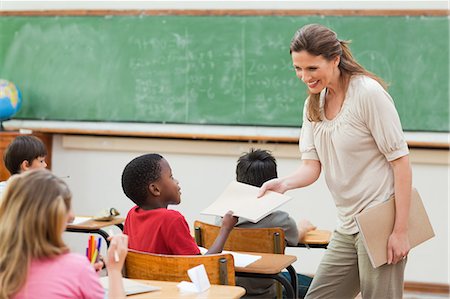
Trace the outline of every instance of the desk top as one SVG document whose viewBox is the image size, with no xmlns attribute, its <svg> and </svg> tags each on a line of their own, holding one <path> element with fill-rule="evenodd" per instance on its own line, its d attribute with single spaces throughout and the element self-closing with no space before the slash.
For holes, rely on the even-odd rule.
<svg viewBox="0 0 450 299">
<path fill-rule="evenodd" d="M 245 267 L 235 267 L 236 272 L 250 273 L 267 274 L 278 274 L 284 269 L 288 267 L 292 264 L 297 260 L 296 256 L 280 254 L 257 253 L 253 252 L 238 252 L 241 253 L 261 256 L 261 258 L 253 263 Z"/>
<path fill-rule="evenodd" d="M 161 281 L 147 280 L 135 280 L 135 281 L 149 285 L 161 287 L 161 291 L 156 291 L 133 295 L 127 296 L 127 298 L 139 299 L 140 298 L 181 298 L 185 299 L 196 298 L 200 298 L 204 299 L 209 298 L 213 299 L 218 298 L 231 298 L 229 299 L 239 298 L 245 294 L 245 289 L 241 287 L 237 286 L 217 285 L 211 285 L 210 289 L 204 292 L 200 293 L 182 293 L 178 290 L 177 286 L 178 282 Z"/>
<path fill-rule="evenodd" d="M 70 224 L 70 222 L 67 226 L 68 229 L 84 229 L 91 230 L 100 229 L 104 227 L 110 226 L 123 223 L 125 220 L 125 218 L 115 217 L 115 218 L 109 221 L 98 221 L 91 219 L 81 223 L 77 224 Z"/>
<path fill-rule="evenodd" d="M 311 244 L 315 244 L 326 245 L 329 243 L 331 236 L 331 231 L 325 230 L 313 230 L 308 232 L 307 232 L 301 243 L 310 245 Z"/>
</svg>

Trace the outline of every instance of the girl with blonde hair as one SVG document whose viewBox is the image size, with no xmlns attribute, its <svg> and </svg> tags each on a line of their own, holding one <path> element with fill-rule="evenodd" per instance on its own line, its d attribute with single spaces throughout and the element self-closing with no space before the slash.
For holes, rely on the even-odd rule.
<svg viewBox="0 0 450 299">
<path fill-rule="evenodd" d="M 71 206 L 71 193 L 66 183 L 47 170 L 31 170 L 11 177 L 0 204 L 0 271 L 0 299 L 15 298 L 104 298 L 104 292 L 94 268 L 84 256 L 69 252 L 68 248 L 64 243 L 62 237 L 69 219 L 73 217 Z M 110 290 L 110 297 L 119 298 L 125 298 L 122 282 L 121 271 L 127 251 L 127 237 L 122 235 L 113 237 L 108 251 L 107 266 L 110 282 L 114 289 Z M 114 258 L 114 251 L 118 252 L 119 258 L 117 263 Z"/>
</svg>

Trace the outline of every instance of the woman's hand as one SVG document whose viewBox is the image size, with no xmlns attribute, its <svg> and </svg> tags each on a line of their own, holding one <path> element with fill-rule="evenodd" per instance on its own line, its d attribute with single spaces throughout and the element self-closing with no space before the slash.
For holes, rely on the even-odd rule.
<svg viewBox="0 0 450 299">
<path fill-rule="evenodd" d="M 406 232 L 397 232 L 393 231 L 388 240 L 387 255 L 388 259 L 387 264 L 395 264 L 407 257 L 410 249 L 410 245 L 408 236 Z"/>
<path fill-rule="evenodd" d="M 289 189 L 288 188 L 284 181 L 280 178 L 275 178 L 264 183 L 261 187 L 257 196 L 258 197 L 262 197 L 265 193 L 268 190 L 280 193 L 283 193 L 287 191 Z"/>
<path fill-rule="evenodd" d="M 407 256 L 410 249 L 410 245 L 408 235 L 408 222 L 409 218 L 411 197 L 412 179 L 412 173 L 408 155 L 406 155 L 390 162 L 393 170 L 394 176 L 395 208 L 395 221 L 393 230 L 388 240 L 388 264 L 395 264 Z"/>
</svg>

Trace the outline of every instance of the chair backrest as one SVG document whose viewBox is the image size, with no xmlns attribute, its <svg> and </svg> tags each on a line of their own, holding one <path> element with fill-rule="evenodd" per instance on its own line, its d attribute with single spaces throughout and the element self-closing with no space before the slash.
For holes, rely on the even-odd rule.
<svg viewBox="0 0 450 299">
<path fill-rule="evenodd" d="M 195 255 L 161 255 L 129 250 L 125 262 L 125 273 L 126 277 L 133 279 L 160 280 L 167 281 L 189 281 L 187 270 L 201 264 L 205 266 L 206 271 L 211 284 L 235 285 L 235 273 L 233 256 L 229 254 Z"/>
<path fill-rule="evenodd" d="M 230 233 L 224 247 L 225 250 L 254 252 L 267 253 L 273 253 L 284 254 L 286 244 L 284 230 L 278 227 L 274 228 L 240 228 L 236 227 Z M 195 238 L 198 246 L 209 248 L 212 245 L 220 231 L 220 227 L 215 225 L 210 224 L 199 221 L 195 221 L 194 224 L 195 234 Z"/>
</svg>

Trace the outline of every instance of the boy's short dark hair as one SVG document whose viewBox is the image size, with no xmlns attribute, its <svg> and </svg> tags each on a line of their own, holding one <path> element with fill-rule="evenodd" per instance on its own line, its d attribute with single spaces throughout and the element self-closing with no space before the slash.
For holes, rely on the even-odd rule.
<svg viewBox="0 0 450 299">
<path fill-rule="evenodd" d="M 135 158 L 126 165 L 122 174 L 122 189 L 126 196 L 133 201 L 136 205 L 141 206 L 145 203 L 149 195 L 149 190 L 148 186 L 159 179 L 161 175 L 161 170 L 160 161 L 164 158 L 158 154 L 146 154 Z"/>
<path fill-rule="evenodd" d="M 236 173 L 236 177 L 237 181 L 259 187 L 265 182 L 271 179 L 278 177 L 277 172 L 277 167 L 276 160 L 269 151 L 257 149 L 251 149 L 250 152 L 246 153 L 239 158 L 237 162 Z"/>
<path fill-rule="evenodd" d="M 47 150 L 44 143 L 38 138 L 34 136 L 28 135 L 23 135 L 15 138 L 10 144 L 5 151 L 3 159 L 6 167 L 11 174 L 11 175 L 21 173 L 21 165 L 23 161 L 27 161 L 31 164 L 33 160 L 37 159 L 39 157 L 45 157 L 47 154 Z"/>
</svg>

